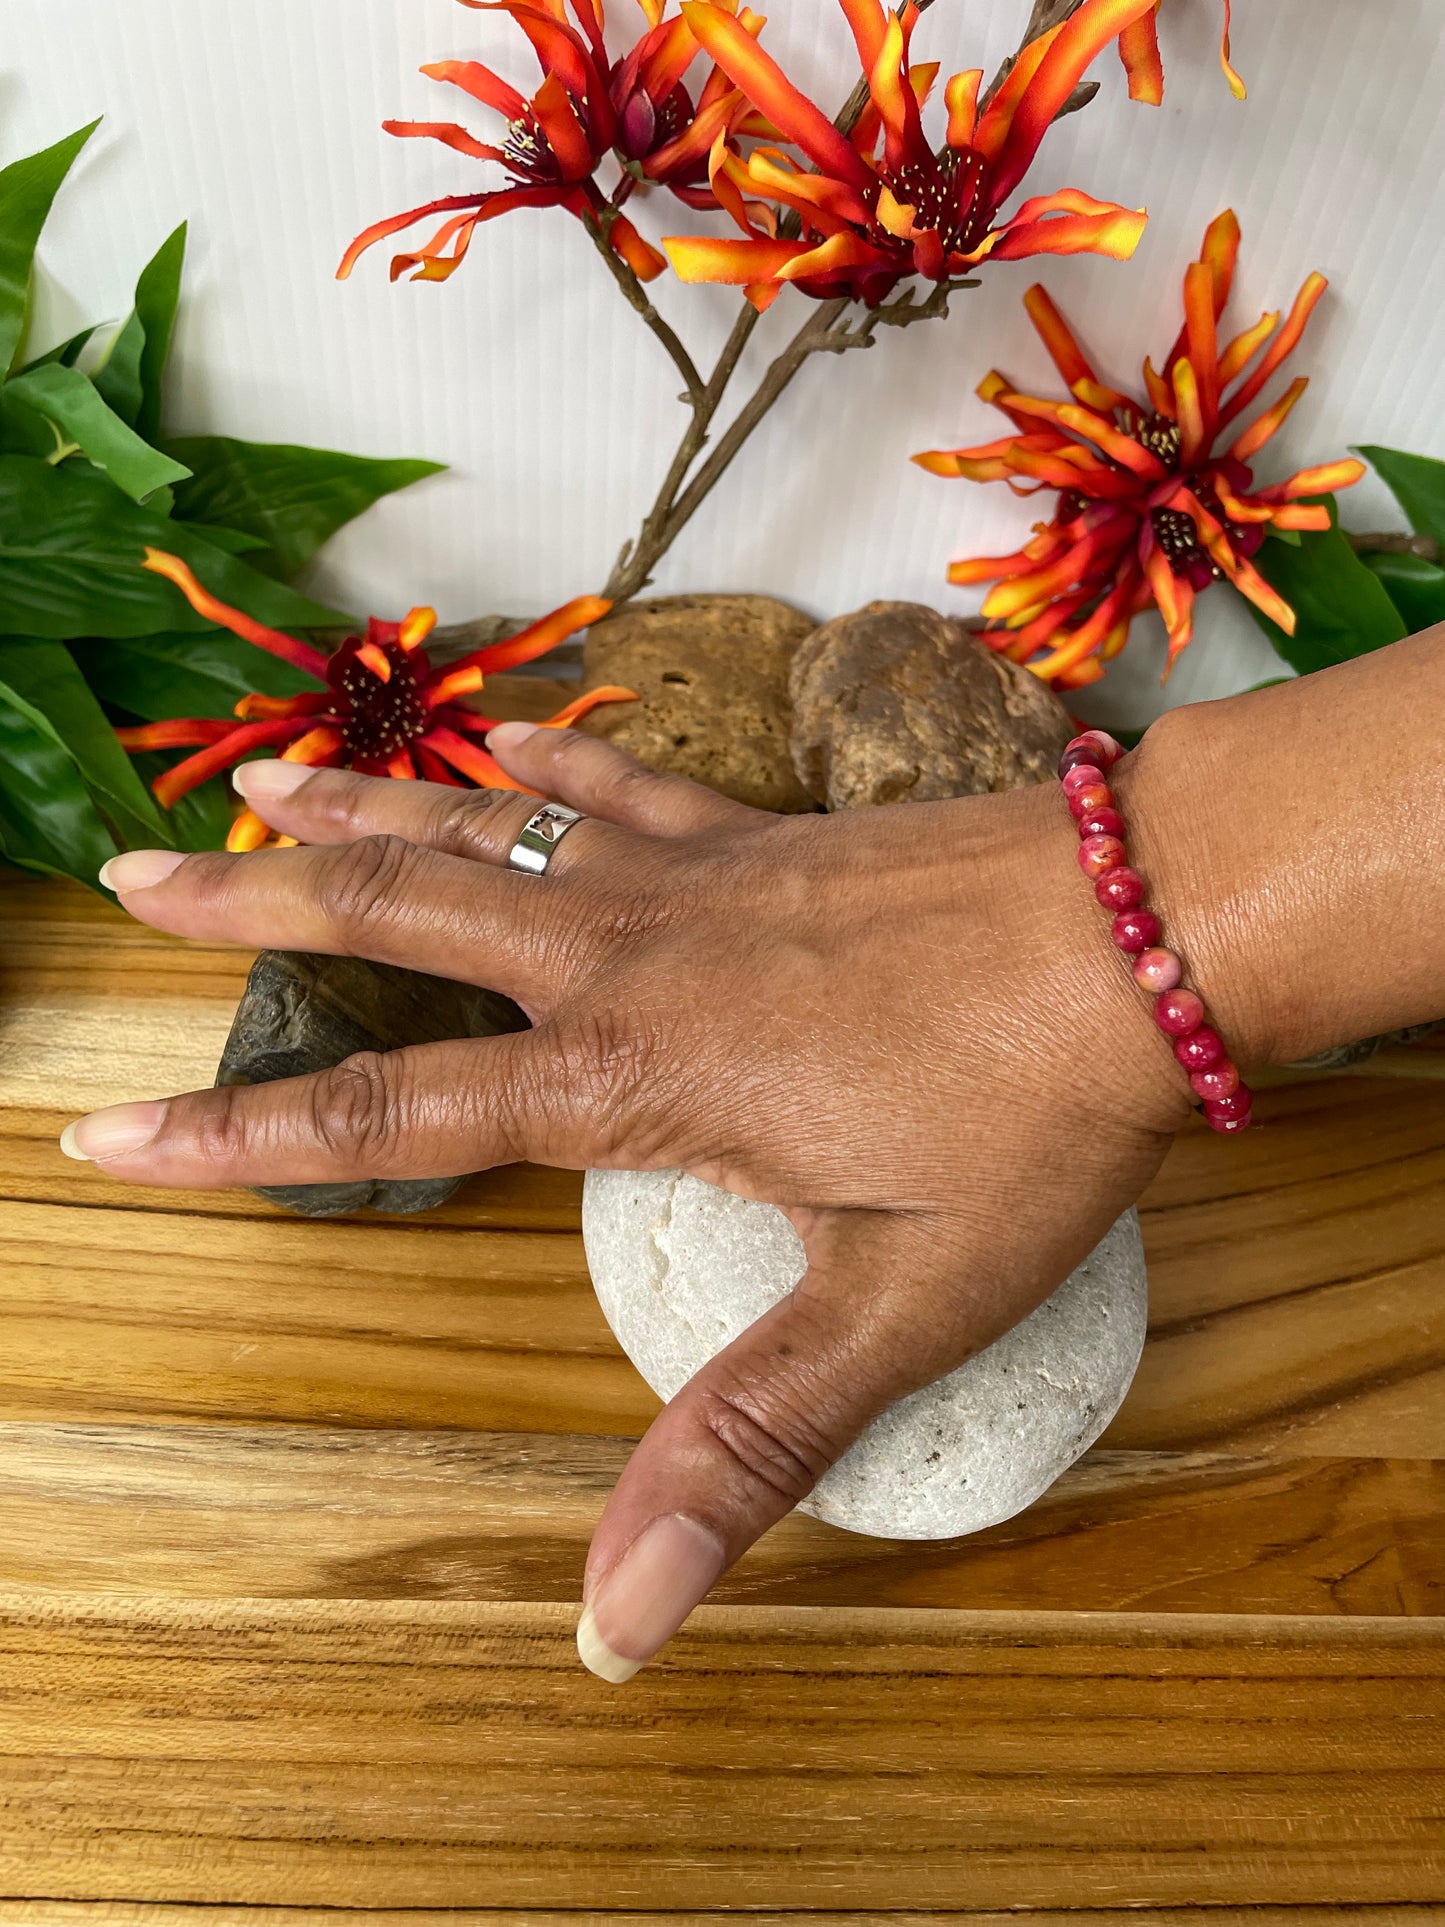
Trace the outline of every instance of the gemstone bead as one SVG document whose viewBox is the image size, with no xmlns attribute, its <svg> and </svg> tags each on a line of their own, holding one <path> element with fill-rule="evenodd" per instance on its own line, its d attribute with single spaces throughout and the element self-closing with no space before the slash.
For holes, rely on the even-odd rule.
<svg viewBox="0 0 1445 1927">
<path fill-rule="evenodd" d="M 1210 1117 L 1206 1112 L 1206 1122 L 1211 1129 L 1222 1134 L 1232 1134 L 1246 1129 L 1251 1123 L 1252 1113 L 1248 1112 L 1236 1117 Z"/>
<path fill-rule="evenodd" d="M 1122 746 L 1104 730 L 1091 729 L 1072 739 L 1065 747 L 1064 755 L 1078 748 L 1090 748 L 1096 753 L 1101 767 L 1108 768 L 1124 754 Z"/>
<path fill-rule="evenodd" d="M 1224 1043 L 1218 1032 L 1208 1024 L 1202 1024 L 1189 1033 L 1177 1037 L 1173 1047 L 1176 1059 L 1187 1071 L 1194 1072 L 1207 1070 L 1224 1059 L 1226 1054 Z"/>
<path fill-rule="evenodd" d="M 1239 1071 L 1226 1055 L 1207 1069 L 1192 1071 L 1189 1081 L 1196 1096 L 1206 1102 L 1215 1102 L 1232 1097 L 1240 1087 Z"/>
<path fill-rule="evenodd" d="M 1093 836 L 1083 840 L 1079 846 L 1078 860 L 1085 874 L 1094 880 L 1123 863 L 1126 855 L 1125 846 L 1119 838 L 1110 836 Z"/>
<path fill-rule="evenodd" d="M 1182 963 L 1176 954 L 1165 948 L 1146 948 L 1136 959 L 1132 967 L 1134 978 L 1145 989 L 1157 994 L 1174 989 L 1179 983 L 1182 976 Z"/>
<path fill-rule="evenodd" d="M 1088 784 L 1103 784 L 1105 779 L 1103 770 L 1094 762 L 1083 762 L 1071 768 L 1063 778 L 1062 785 L 1065 795 L 1072 797 L 1077 790 Z"/>
<path fill-rule="evenodd" d="M 1102 808 L 1112 808 L 1114 803 L 1112 791 L 1101 780 L 1082 785 L 1067 797 L 1068 808 L 1076 821 L 1081 821 L 1084 816 Z"/>
<path fill-rule="evenodd" d="M 1104 806 L 1091 811 L 1077 819 L 1080 838 L 1095 835 L 1109 835 L 1122 838 L 1124 831 L 1123 818 L 1115 808 Z"/>
<path fill-rule="evenodd" d="M 1074 768 L 1081 765 L 1099 767 L 1099 752 L 1091 746 L 1081 745 L 1064 751 L 1059 760 L 1057 773 L 1061 779 Z"/>
<path fill-rule="evenodd" d="M 1144 894 L 1144 880 L 1130 867 L 1124 865 L 1107 872 L 1095 881 L 1095 897 L 1105 908 L 1116 911 L 1135 908 L 1142 902 Z"/>
<path fill-rule="evenodd" d="M 1226 1097 L 1215 1100 L 1206 1100 L 1204 1106 L 1206 1118 L 1212 1122 L 1216 1119 L 1235 1119 L 1247 1117 L 1252 1108 L 1252 1093 L 1241 1083 L 1235 1091 Z"/>
<path fill-rule="evenodd" d="M 1161 932 L 1160 920 L 1151 912 L 1141 907 L 1121 912 L 1115 916 L 1112 926 L 1112 939 L 1116 947 L 1127 953 L 1141 953 L 1157 943 Z"/>
<path fill-rule="evenodd" d="M 1199 1028 L 1204 1018 L 1204 1006 L 1198 995 L 1190 990 L 1174 988 L 1157 997 L 1154 1012 L 1155 1021 L 1159 1028 L 1171 1036 L 1182 1037 Z"/>
</svg>

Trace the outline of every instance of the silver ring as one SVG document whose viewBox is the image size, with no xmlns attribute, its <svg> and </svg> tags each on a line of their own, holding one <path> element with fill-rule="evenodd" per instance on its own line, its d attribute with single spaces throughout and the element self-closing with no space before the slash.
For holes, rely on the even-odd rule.
<svg viewBox="0 0 1445 1927">
<path fill-rule="evenodd" d="M 584 820 L 582 813 L 549 801 L 537 810 L 525 824 L 507 856 L 507 865 L 517 871 L 539 876 L 545 873 L 559 841 L 577 822 Z"/>
</svg>

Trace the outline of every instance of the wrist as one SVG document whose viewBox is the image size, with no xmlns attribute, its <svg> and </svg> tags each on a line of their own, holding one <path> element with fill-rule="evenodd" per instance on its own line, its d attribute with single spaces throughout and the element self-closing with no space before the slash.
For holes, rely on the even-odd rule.
<svg viewBox="0 0 1445 1927">
<path fill-rule="evenodd" d="M 1445 760 L 1445 635 L 1445 628 L 1344 665 L 1262 691 L 1168 712 L 1110 775 L 1127 822 L 1131 858 L 1145 875 L 1169 945 L 1183 957 L 1187 980 L 1203 996 L 1240 1068 L 1292 1062 L 1341 1043 L 1445 1014 L 1445 873 L 1437 854 L 1445 843 L 1445 801 L 1437 775 Z"/>
</svg>

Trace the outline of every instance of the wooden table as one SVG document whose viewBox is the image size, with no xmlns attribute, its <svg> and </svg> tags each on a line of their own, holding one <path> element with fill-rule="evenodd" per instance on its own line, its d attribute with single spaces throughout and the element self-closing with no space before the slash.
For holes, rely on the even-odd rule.
<svg viewBox="0 0 1445 1927">
<path fill-rule="evenodd" d="M 973 1538 L 939 1546 L 867 1541 L 798 1517 L 768 1535 L 654 1667 L 621 1690 L 582 1673 L 571 1648 L 583 1551 L 607 1487 L 656 1403 L 614 1344 L 590 1293 L 578 1232 L 578 1179 L 525 1167 L 477 1179 L 430 1217 L 301 1222 L 244 1195 L 140 1192 L 59 1156 L 55 1135 L 82 1108 L 208 1083 L 248 962 L 241 952 L 151 935 L 78 888 L 12 879 L 0 886 L 0 1923 L 408 1923 L 681 1920 L 738 1908 L 769 1921 L 1284 1923 L 1445 1921 L 1445 1084 L 1360 1078 L 1297 1082 L 1261 1098 L 1262 1127 L 1237 1140 L 1185 1133 L 1143 1205 L 1154 1318 L 1138 1382 L 1102 1445 L 1022 1518 Z"/>
</svg>

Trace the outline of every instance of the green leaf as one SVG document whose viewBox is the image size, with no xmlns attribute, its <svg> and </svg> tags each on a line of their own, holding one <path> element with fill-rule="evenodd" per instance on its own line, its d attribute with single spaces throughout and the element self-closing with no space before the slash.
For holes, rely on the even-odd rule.
<svg viewBox="0 0 1445 1927">
<path fill-rule="evenodd" d="M 238 699 L 250 692 L 284 697 L 316 689 L 315 682 L 287 664 L 224 631 L 214 630 L 198 635 L 161 634 L 117 640 L 76 640 L 69 648 L 89 685 L 103 701 L 144 721 L 223 717 L 231 714 Z"/>
<path fill-rule="evenodd" d="M 82 780 L 79 769 L 52 724 L 17 691 L 0 682 L 0 854 L 14 864 L 46 873 L 71 876 L 98 890 L 97 871 L 117 850 Z"/>
<path fill-rule="evenodd" d="M 35 250 L 55 195 L 80 151 L 99 123 L 98 119 L 45 150 L 11 164 L 0 172 L 0 370 L 9 370 L 21 345 L 27 320 L 30 283 Z"/>
<path fill-rule="evenodd" d="M 113 728 L 69 652 L 61 643 L 30 638 L 0 638 L 0 679 L 48 719 L 65 744 L 102 815 L 123 845 L 147 847 L 170 839 L 157 806 L 133 770 L 129 756 L 118 743 Z"/>
<path fill-rule="evenodd" d="M 350 620 L 300 595 L 208 544 L 202 533 L 127 500 L 105 478 L 73 464 L 57 467 L 20 454 L 0 456 L 0 633 L 35 635 L 65 640 L 83 636 L 136 636 L 168 631 L 192 633 L 214 627 L 192 611 L 177 588 L 143 567 L 147 545 L 179 554 L 217 597 L 271 626 L 290 631 L 343 625 Z"/>
<path fill-rule="evenodd" d="M 163 378 L 179 297 L 187 229 L 183 222 L 162 244 L 137 280 L 134 310 L 110 346 L 103 363 L 94 373 L 95 385 L 113 410 L 148 442 L 157 441 L 160 429 Z"/>
<path fill-rule="evenodd" d="M 138 503 L 162 489 L 189 478 L 189 469 L 151 447 L 108 404 L 92 381 L 77 369 L 52 361 L 15 377 L 4 386 L 7 401 L 19 400 L 53 423 L 65 441 L 75 445 L 120 488 Z"/>
<path fill-rule="evenodd" d="M 1380 581 L 1406 624 L 1407 633 L 1414 634 L 1445 620 L 1445 568 L 1414 555 L 1367 552 L 1359 558 Z"/>
<path fill-rule="evenodd" d="M 1297 622 L 1292 638 L 1250 603 L 1250 611 L 1281 657 L 1301 674 L 1362 655 L 1403 638 L 1406 627 L 1378 578 L 1361 561 L 1342 532 L 1332 527 L 1329 531 L 1303 532 L 1299 546 L 1267 541 L 1254 557 L 1254 566 L 1293 608 Z"/>
<path fill-rule="evenodd" d="M 219 435 L 167 440 L 166 448 L 193 471 L 192 479 L 177 490 L 176 517 L 246 530 L 265 542 L 270 554 L 257 560 L 257 567 L 288 581 L 335 531 L 387 494 L 440 471 L 443 465 L 420 460 L 378 459 L 283 444 L 253 443 Z"/>
<path fill-rule="evenodd" d="M 267 545 L 252 534 L 211 524 L 194 524 L 189 526 L 210 545 L 229 554 L 242 554 L 264 549 Z"/>
<path fill-rule="evenodd" d="M 42 366 L 56 362 L 68 367 L 74 366 L 80 354 L 97 331 L 97 326 L 93 324 L 84 328 L 68 339 L 30 361 L 17 372 L 23 374 Z"/>
<path fill-rule="evenodd" d="M 1378 446 L 1366 445 L 1354 451 L 1371 463 L 1394 495 L 1415 533 L 1433 538 L 1445 553 L 1445 462 Z"/>
<path fill-rule="evenodd" d="M 170 808 L 161 811 L 167 822 L 168 840 L 175 848 L 190 852 L 222 848 L 236 813 L 237 801 L 232 792 L 228 777 L 216 777 L 182 796 Z M 133 759 L 138 776 L 147 786 L 181 758 L 180 752 L 139 752 Z"/>
</svg>

